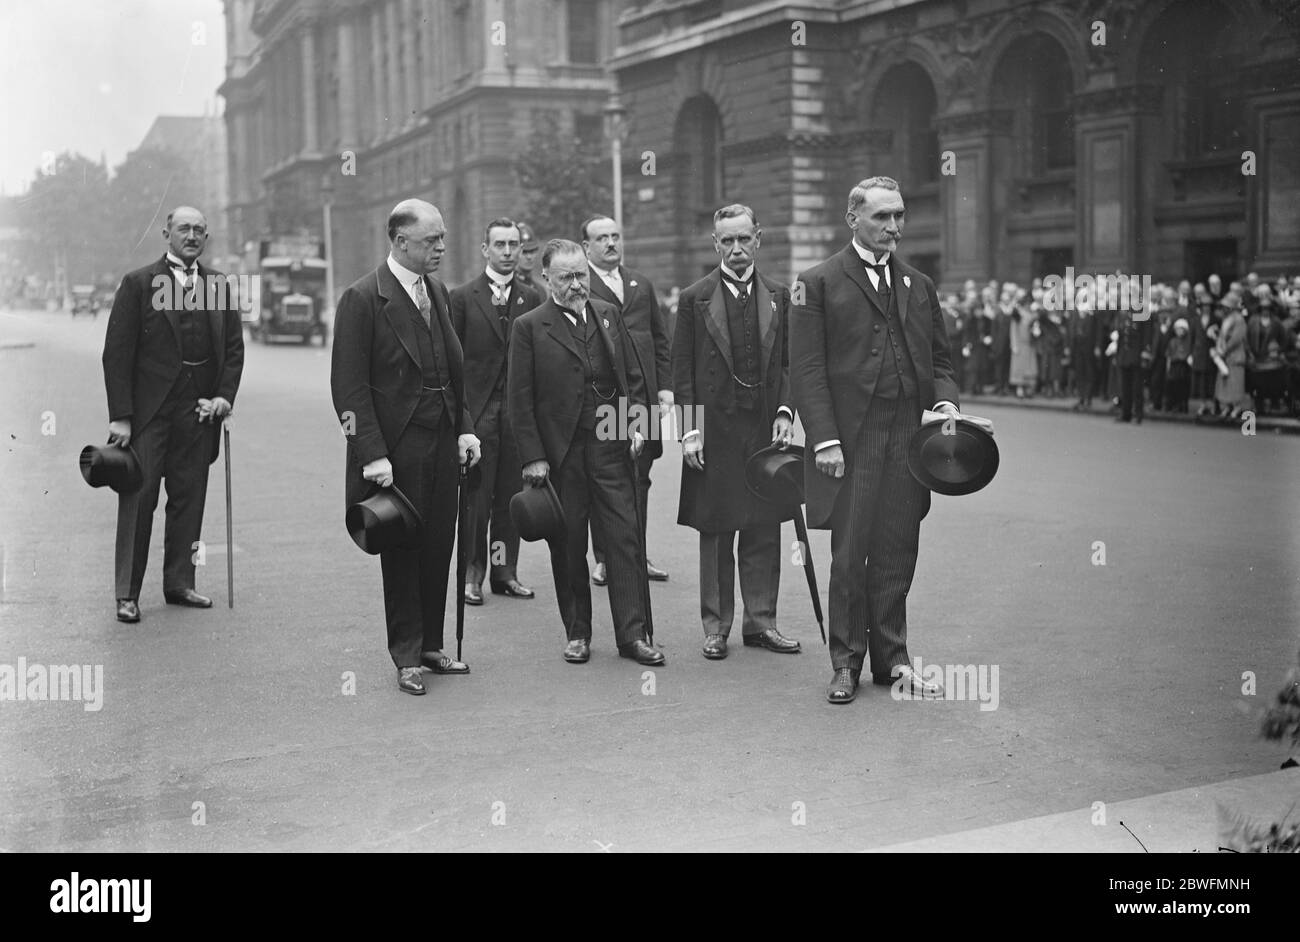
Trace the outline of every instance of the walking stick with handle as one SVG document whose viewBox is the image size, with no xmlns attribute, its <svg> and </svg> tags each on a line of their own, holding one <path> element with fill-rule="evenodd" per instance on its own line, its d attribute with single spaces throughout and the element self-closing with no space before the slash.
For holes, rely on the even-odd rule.
<svg viewBox="0 0 1300 942">
<path fill-rule="evenodd" d="M 233 575 L 233 538 L 231 472 L 230 435 L 229 417 L 222 420 L 222 428 L 224 439 L 225 468 L 226 512 L 227 570 L 228 582 L 228 607 L 233 610 L 234 600 Z"/>
</svg>

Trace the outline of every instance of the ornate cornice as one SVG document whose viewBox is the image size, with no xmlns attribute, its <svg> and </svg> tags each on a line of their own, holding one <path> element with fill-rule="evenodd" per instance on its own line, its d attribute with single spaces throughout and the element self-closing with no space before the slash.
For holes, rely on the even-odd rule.
<svg viewBox="0 0 1300 942">
<path fill-rule="evenodd" d="M 936 119 L 936 129 L 941 139 L 989 134 L 1011 134 L 1014 126 L 1014 113 L 1009 109 L 992 109 L 984 111 L 962 113 L 943 116 Z"/>
<path fill-rule="evenodd" d="M 1158 113 L 1162 106 L 1164 87 L 1160 85 L 1143 84 L 1124 86 L 1077 93 L 1071 99 L 1076 118 L 1119 113 Z"/>
</svg>

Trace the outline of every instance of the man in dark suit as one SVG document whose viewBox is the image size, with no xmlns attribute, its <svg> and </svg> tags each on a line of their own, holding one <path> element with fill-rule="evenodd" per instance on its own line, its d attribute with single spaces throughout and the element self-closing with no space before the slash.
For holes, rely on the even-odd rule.
<svg viewBox="0 0 1300 942">
<path fill-rule="evenodd" d="M 786 324 L 789 300 L 788 289 L 763 277 L 755 268 L 761 233 L 751 208 L 735 203 L 714 213 L 714 246 L 721 259 L 720 267 L 681 292 L 672 352 L 675 403 L 692 426 L 683 436 L 683 467 L 678 523 L 699 530 L 701 614 L 705 636 L 703 654 L 708 659 L 724 659 L 735 612 L 734 597 L 737 533 L 741 592 L 744 604 L 743 643 L 782 653 L 799 653 L 800 643 L 780 635 L 775 622 L 781 563 L 781 523 L 790 509 L 759 500 L 743 486 L 747 458 L 768 444 L 792 442 L 793 408 L 790 403 Z"/>
<path fill-rule="evenodd" d="M 616 306 L 635 345 L 650 396 L 657 396 L 660 408 L 669 412 L 673 407 L 672 376 L 670 358 L 671 342 L 664 315 L 653 285 L 645 275 L 623 266 L 623 247 L 621 229 L 614 219 L 598 214 L 584 222 L 581 228 L 582 245 L 590 265 L 590 296 Z M 640 518 L 644 526 L 646 519 L 651 464 L 662 454 L 662 439 L 654 434 L 638 459 Z M 605 584 L 606 573 L 604 548 L 605 536 L 593 517 L 592 542 L 596 565 L 593 581 L 600 586 Z M 647 561 L 648 578 L 657 581 L 667 581 L 668 573 Z"/>
<path fill-rule="evenodd" d="M 420 669 L 440 674 L 468 673 L 468 665 L 441 654 L 450 558 L 455 536 L 459 464 L 476 465 L 481 453 L 466 403 L 462 349 L 449 317 L 449 299 L 445 286 L 432 276 L 445 250 L 445 226 L 437 207 L 415 199 L 400 202 L 388 216 L 389 256 L 378 268 L 350 285 L 339 299 L 335 321 L 331 378 L 332 399 L 348 442 L 345 487 L 347 505 L 363 500 L 378 487 L 397 486 L 417 509 L 423 521 L 417 546 L 381 552 L 381 559 L 389 652 L 399 672 L 398 689 L 417 696 L 426 693 Z"/>
<path fill-rule="evenodd" d="M 472 550 L 463 591 L 466 604 L 483 605 L 482 581 L 490 566 L 490 585 L 492 593 L 522 599 L 533 599 L 535 593 L 517 580 L 517 563 L 520 539 L 509 514 L 509 500 L 521 487 L 518 458 L 508 420 L 505 398 L 508 341 L 514 319 L 542 303 L 542 296 L 516 273 L 521 236 L 513 220 L 501 218 L 489 222 L 481 249 L 487 264 L 484 273 L 450 292 L 451 321 L 462 346 L 465 362 L 465 391 L 473 427 L 482 445 L 482 484 L 475 495 L 474 532 L 469 532 L 468 521 L 462 526 L 462 540 Z M 489 552 L 489 518 L 492 527 Z"/>
<path fill-rule="evenodd" d="M 197 209 L 182 206 L 169 214 L 163 232 L 169 250 L 155 263 L 125 276 L 115 296 L 105 336 L 103 363 L 108 402 L 110 443 L 133 447 L 143 472 L 143 485 L 136 493 L 119 495 L 115 558 L 117 619 L 131 624 L 140 620 L 138 600 L 147 561 L 154 512 L 163 478 L 167 480 L 163 583 L 166 603 L 208 609 L 212 600 L 195 592 L 195 556 L 199 546 L 210 464 L 219 456 L 221 421 L 230 413 L 242 374 L 244 350 L 238 300 L 223 274 L 197 263 L 208 236 L 207 222 Z"/>
<path fill-rule="evenodd" d="M 508 374 L 509 411 L 526 485 L 538 485 L 550 478 L 563 508 L 566 537 L 550 542 L 551 562 L 558 604 L 568 640 L 562 656 L 570 663 L 585 663 L 590 657 L 592 606 L 586 558 L 588 521 L 598 521 L 606 537 L 610 605 L 619 655 L 646 665 L 663 665 L 664 656 L 647 642 L 650 615 L 643 528 L 638 523 L 635 459 L 645 447 L 647 418 L 658 414 L 649 408 L 644 377 L 630 336 L 615 307 L 589 297 L 590 270 L 580 245 L 560 238 L 547 243 L 542 262 L 551 293 L 546 302 L 516 320 L 511 337 Z"/>
<path fill-rule="evenodd" d="M 879 684 L 902 683 L 913 695 L 940 696 L 942 687 L 923 680 L 908 663 L 906 602 L 917 560 L 920 523 L 930 507 L 930 493 L 909 474 L 906 458 L 912 435 L 920 426 L 923 407 L 957 415 L 958 390 L 936 291 L 932 281 L 894 254 L 903 230 L 905 206 L 896 180 L 875 176 L 859 183 L 850 193 L 846 221 L 854 236 L 849 247 L 799 276 L 805 303 L 793 307 L 790 331 L 791 382 L 794 402 L 807 434 L 805 486 L 809 526 L 832 530 L 832 558 L 829 595 L 830 651 L 834 673 L 826 698 L 834 704 L 853 701 L 868 650 L 873 680 Z"/>
<path fill-rule="evenodd" d="M 1144 412 L 1145 392 L 1143 383 L 1144 375 L 1153 359 L 1153 324 L 1149 310 L 1141 312 L 1143 320 L 1136 320 L 1134 312 L 1124 309 L 1114 312 L 1113 328 L 1118 334 L 1115 361 L 1119 374 L 1120 415 L 1116 417 L 1116 422 L 1141 424 Z"/>
</svg>

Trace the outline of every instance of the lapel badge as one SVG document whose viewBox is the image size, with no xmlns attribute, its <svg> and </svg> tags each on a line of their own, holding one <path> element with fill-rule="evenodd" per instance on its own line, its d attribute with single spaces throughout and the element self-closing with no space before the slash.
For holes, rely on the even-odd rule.
<svg viewBox="0 0 1300 942">
<path fill-rule="evenodd" d="M 775 298 L 772 298 L 770 301 L 771 308 L 773 313 L 777 313 L 777 304 Z"/>
<path fill-rule="evenodd" d="M 602 318 L 602 322 L 604 327 L 607 329 L 610 327 L 609 322 L 607 318 Z"/>
<path fill-rule="evenodd" d="M 910 288 L 910 278 L 908 275 L 904 275 L 902 281 L 903 279 L 904 286 Z"/>
<path fill-rule="evenodd" d="M 638 283 L 634 280 L 633 280 L 628 283 L 630 287 L 636 287 Z"/>
</svg>

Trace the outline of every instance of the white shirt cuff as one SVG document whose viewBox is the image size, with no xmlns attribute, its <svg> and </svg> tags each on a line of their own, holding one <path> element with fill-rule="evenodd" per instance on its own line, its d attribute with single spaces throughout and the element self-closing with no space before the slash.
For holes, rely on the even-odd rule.
<svg viewBox="0 0 1300 942">
<path fill-rule="evenodd" d="M 837 446 L 841 444 L 841 440 L 828 440 L 814 446 L 814 452 L 818 452 L 826 448 L 833 446 Z"/>
<path fill-rule="evenodd" d="M 778 407 L 777 414 L 785 414 L 789 419 L 793 420 L 793 414 L 789 407 L 785 406 Z"/>
</svg>

